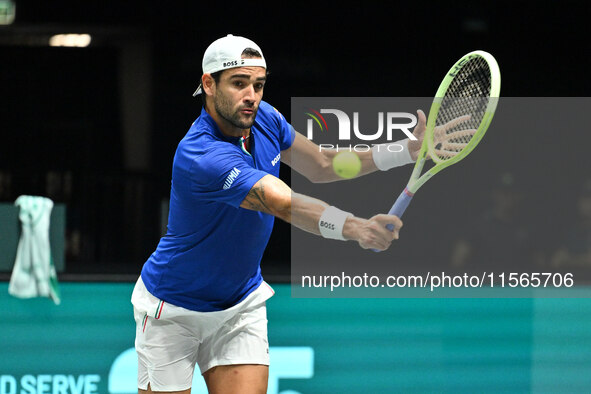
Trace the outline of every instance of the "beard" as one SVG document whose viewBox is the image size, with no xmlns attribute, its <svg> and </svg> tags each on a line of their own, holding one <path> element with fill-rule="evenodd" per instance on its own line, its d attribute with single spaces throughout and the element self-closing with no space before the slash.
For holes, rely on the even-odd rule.
<svg viewBox="0 0 591 394">
<path fill-rule="evenodd" d="M 254 123 L 258 109 L 258 106 L 253 105 L 251 106 L 244 105 L 233 111 L 233 103 L 224 96 L 218 93 L 215 98 L 214 103 L 214 107 L 217 113 L 225 120 L 235 127 L 242 129 L 249 129 Z M 250 115 L 246 116 L 239 111 L 244 109 L 250 109 L 254 112 Z"/>
</svg>

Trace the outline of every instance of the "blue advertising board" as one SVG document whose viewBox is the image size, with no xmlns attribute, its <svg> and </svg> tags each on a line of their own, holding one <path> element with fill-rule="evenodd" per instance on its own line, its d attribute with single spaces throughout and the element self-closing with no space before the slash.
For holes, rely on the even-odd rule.
<svg viewBox="0 0 591 394">
<path fill-rule="evenodd" d="M 587 298 L 535 299 L 292 299 L 289 285 L 273 285 L 277 294 L 267 302 L 271 361 L 269 394 L 308 393 L 477 392 L 590 392 L 591 385 L 591 300 Z M 137 360 L 133 346 L 135 329 L 130 301 L 133 283 L 61 283 L 63 302 L 58 307 L 48 299 L 18 299 L 7 295 L 7 282 L 0 284 L 0 394 L 108 394 L 124 394 L 137 392 L 136 382 Z M 195 374 L 193 393 L 207 393 L 202 378 Z"/>
</svg>

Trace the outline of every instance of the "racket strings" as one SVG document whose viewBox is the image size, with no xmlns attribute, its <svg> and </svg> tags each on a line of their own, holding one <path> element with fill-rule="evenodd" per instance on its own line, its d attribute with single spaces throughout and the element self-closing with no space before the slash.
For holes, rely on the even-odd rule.
<svg viewBox="0 0 591 394">
<path fill-rule="evenodd" d="M 457 73 L 442 100 L 435 124 L 436 130 L 435 134 L 436 142 L 434 152 L 440 160 L 447 160 L 455 156 L 464 149 L 474 136 L 485 115 L 491 91 L 491 72 L 487 61 L 480 57 L 475 57 L 467 62 Z"/>
</svg>

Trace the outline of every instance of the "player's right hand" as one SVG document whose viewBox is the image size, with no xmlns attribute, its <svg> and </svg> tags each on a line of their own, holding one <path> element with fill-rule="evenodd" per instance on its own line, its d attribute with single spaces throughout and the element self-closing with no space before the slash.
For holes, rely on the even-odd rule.
<svg viewBox="0 0 591 394">
<path fill-rule="evenodd" d="M 393 215 L 379 214 L 367 219 L 352 217 L 348 218 L 343 232 L 346 237 L 357 241 L 362 248 L 367 249 L 371 249 L 383 251 L 388 249 L 393 241 L 399 238 L 399 231 L 403 224 L 400 218 Z M 393 231 L 388 230 L 385 226 L 390 225 L 393 227 Z"/>
</svg>

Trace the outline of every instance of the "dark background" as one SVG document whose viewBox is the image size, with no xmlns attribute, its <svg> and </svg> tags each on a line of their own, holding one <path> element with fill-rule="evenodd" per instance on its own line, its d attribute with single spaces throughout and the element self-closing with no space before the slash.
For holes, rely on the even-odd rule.
<svg viewBox="0 0 591 394">
<path fill-rule="evenodd" d="M 502 97 L 589 96 L 589 2 L 464 2 L 414 1 L 379 3 L 364 2 L 340 3 L 301 2 L 280 4 L 215 2 L 90 1 L 80 2 L 19 0 L 15 24 L 0 27 L 0 202 L 12 202 L 21 194 L 44 195 L 67 205 L 66 274 L 138 274 L 145 259 L 153 252 L 162 230 L 162 204 L 168 199 L 172 159 L 177 144 L 199 113 L 199 103 L 191 96 L 201 76 L 202 53 L 212 41 L 229 33 L 250 37 L 262 47 L 271 74 L 263 97 L 290 118 L 290 98 L 301 96 L 404 96 L 432 97 L 444 73 L 457 58 L 474 49 L 483 49 L 495 55 L 502 72 Z M 588 124 L 557 131 L 556 139 L 572 139 L 573 152 L 559 152 L 557 174 L 573 159 L 575 171 L 560 185 L 578 193 L 589 168 L 584 147 L 589 145 Z M 278 221 L 263 261 L 263 275 L 279 277 L 289 274 L 290 250 L 289 225 Z M 94 39 L 88 48 L 56 48 L 46 45 L 50 36 L 59 33 L 90 33 Z M 536 168 L 536 161 L 550 158 L 535 156 L 536 129 L 514 131 L 520 136 L 510 143 L 524 143 L 522 152 L 528 152 L 525 176 Z M 515 184 L 515 173 L 500 179 L 484 179 L 475 188 L 487 188 L 497 181 L 506 186 Z M 541 217 L 536 226 L 549 226 L 555 234 L 568 230 L 568 224 L 552 223 Z M 511 156 L 502 157 L 506 171 L 524 166 L 522 158 Z M 535 203 L 535 197 L 546 190 L 525 189 L 528 204 Z M 282 178 L 290 183 L 289 168 L 282 167 Z M 570 208 L 577 206 L 574 196 Z M 575 210 L 566 217 L 576 217 Z"/>
</svg>

